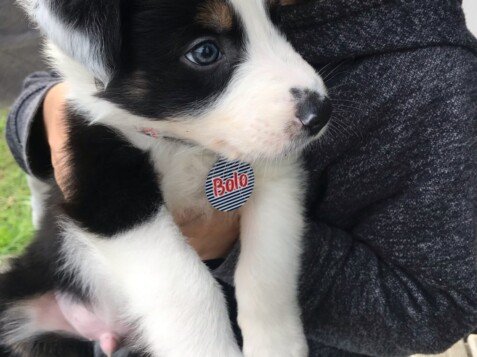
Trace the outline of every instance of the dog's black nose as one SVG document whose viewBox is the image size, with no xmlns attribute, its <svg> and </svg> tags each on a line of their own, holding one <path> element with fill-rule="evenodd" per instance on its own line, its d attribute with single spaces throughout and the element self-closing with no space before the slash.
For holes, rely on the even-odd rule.
<svg viewBox="0 0 477 357">
<path fill-rule="evenodd" d="M 319 93 L 310 91 L 302 91 L 294 89 L 291 91 L 297 101 L 296 112 L 296 116 L 311 135 L 315 135 L 319 133 L 322 128 L 327 124 L 331 117 L 332 111 L 332 105 L 329 98 L 321 96 Z"/>
</svg>

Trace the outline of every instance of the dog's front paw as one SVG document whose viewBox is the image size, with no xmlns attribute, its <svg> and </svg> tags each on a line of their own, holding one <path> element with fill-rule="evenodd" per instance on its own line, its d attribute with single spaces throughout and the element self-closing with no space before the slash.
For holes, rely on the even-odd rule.
<svg viewBox="0 0 477 357">
<path fill-rule="evenodd" d="M 308 357 L 308 345 L 301 324 L 294 324 L 290 325 L 284 324 L 280 326 L 274 326 L 271 324 L 267 326 L 260 326 L 254 322 L 249 324 L 242 324 L 242 330 L 244 341 L 243 351 L 244 357 Z"/>
</svg>

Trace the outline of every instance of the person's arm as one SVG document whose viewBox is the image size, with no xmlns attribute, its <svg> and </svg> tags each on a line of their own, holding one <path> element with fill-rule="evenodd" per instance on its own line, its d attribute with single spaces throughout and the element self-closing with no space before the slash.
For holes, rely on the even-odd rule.
<svg viewBox="0 0 477 357">
<path fill-rule="evenodd" d="M 444 54 L 453 67 L 429 66 L 420 73 L 405 68 L 418 56 L 403 54 L 395 63 L 401 60 L 400 77 L 405 84 L 402 92 L 399 86 L 384 85 L 392 97 L 393 108 L 386 104 L 379 113 L 379 124 L 370 132 L 366 132 L 366 140 L 362 147 L 356 147 L 341 161 L 325 172 L 327 193 L 321 203 L 307 237 L 301 286 L 301 298 L 305 326 L 313 348 L 315 342 L 356 353 L 375 356 L 406 356 L 416 353 L 440 353 L 477 327 L 477 276 L 475 203 L 477 183 L 475 134 L 477 118 L 477 88 L 474 79 L 477 72 L 477 60 L 464 68 L 460 54 L 472 59 L 472 54 L 463 51 L 428 50 L 426 56 Z M 341 209 L 353 212 L 353 218 L 339 228 L 333 222 L 344 218 L 326 216 Z M 369 72 L 377 63 L 370 60 Z M 407 82 L 406 75 L 415 82 Z"/>
<path fill-rule="evenodd" d="M 321 344 L 353 353 L 375 356 L 407 356 L 417 353 L 433 354 L 442 352 L 474 330 L 477 324 L 475 274 L 472 270 L 476 263 L 472 256 L 471 234 L 467 233 L 464 240 L 469 244 L 458 242 L 458 247 L 451 247 L 456 235 L 447 236 L 445 232 L 435 238 L 437 246 L 433 249 L 416 249 L 415 244 L 409 244 L 401 254 L 409 259 L 406 266 L 391 260 L 387 256 L 382 257 L 373 247 L 359 241 L 360 237 L 325 224 L 317 224 L 312 231 L 314 242 L 308 248 L 306 261 L 310 263 L 305 265 L 301 294 L 304 322 L 308 337 L 312 339 L 311 347 L 312 355 L 321 355 Z M 459 256 L 451 257 L 439 251 L 440 247 L 447 252 L 457 249 Z M 427 244 L 432 245 L 434 239 L 428 239 Z M 391 242 L 397 238 L 389 235 Z M 325 255 L 318 259 L 318 253 Z M 471 230 L 468 226 L 461 230 Z M 416 233 L 409 233 L 410 238 Z"/>
<path fill-rule="evenodd" d="M 53 87 L 59 83 L 61 79 L 54 73 L 49 72 L 35 72 L 24 80 L 22 91 L 12 107 L 7 120 L 7 126 L 6 135 L 8 144 L 13 155 L 20 167 L 28 174 L 43 179 L 52 175 L 51 154 L 47 139 L 43 117 L 44 102 L 45 98 Z"/>
</svg>

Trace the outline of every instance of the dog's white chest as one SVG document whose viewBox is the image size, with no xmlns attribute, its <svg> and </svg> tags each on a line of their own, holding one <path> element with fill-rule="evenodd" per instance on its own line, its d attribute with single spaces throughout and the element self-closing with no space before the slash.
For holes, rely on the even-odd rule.
<svg viewBox="0 0 477 357">
<path fill-rule="evenodd" d="M 218 157 L 202 149 L 180 145 L 176 143 L 168 143 L 152 153 L 154 163 L 160 177 L 160 185 L 166 206 L 173 215 L 178 219 L 190 218 L 191 216 L 208 215 L 212 212 L 213 208 L 208 201 L 205 194 L 205 183 L 208 174 Z"/>
</svg>

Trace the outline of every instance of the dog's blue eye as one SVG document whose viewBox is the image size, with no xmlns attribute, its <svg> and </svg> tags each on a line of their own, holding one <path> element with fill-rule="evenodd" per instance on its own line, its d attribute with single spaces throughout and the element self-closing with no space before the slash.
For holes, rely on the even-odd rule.
<svg viewBox="0 0 477 357">
<path fill-rule="evenodd" d="M 216 44 L 210 41 L 206 41 L 199 44 L 186 54 L 186 58 L 190 61 L 198 65 L 203 66 L 207 66 L 213 64 L 219 60 L 223 56 L 220 50 Z"/>
</svg>

